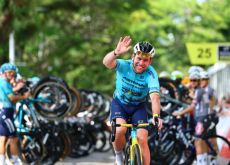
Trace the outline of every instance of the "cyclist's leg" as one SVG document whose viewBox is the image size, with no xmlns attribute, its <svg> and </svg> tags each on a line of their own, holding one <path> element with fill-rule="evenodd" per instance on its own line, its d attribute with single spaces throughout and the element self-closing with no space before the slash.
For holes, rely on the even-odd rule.
<svg viewBox="0 0 230 165">
<path fill-rule="evenodd" d="M 140 146 L 142 151 L 143 165 L 149 165 L 150 163 L 150 152 L 148 144 L 148 130 L 143 128 L 141 128 L 137 130 L 138 142 Z"/>
<path fill-rule="evenodd" d="M 219 151 L 217 143 L 217 138 L 215 137 L 211 137 L 209 141 L 211 144 L 216 153 L 220 152 Z M 210 164 L 215 165 L 217 165 L 217 156 L 210 154 L 208 156 L 208 160 Z M 210 130 L 210 132 L 212 135 L 216 135 L 216 129 L 212 129 L 214 130 Z M 208 146 L 207 149 L 208 153 L 212 152 L 211 151 L 211 150 Z"/>
<path fill-rule="evenodd" d="M 128 130 L 124 127 L 117 127 L 116 130 L 115 141 L 113 142 L 113 146 L 116 152 L 117 151 L 122 151 L 124 148 L 126 141 L 126 136 L 125 138 L 126 130 Z M 116 118 L 116 122 L 120 124 L 126 123 L 126 121 L 124 119 L 120 118 Z"/>
<path fill-rule="evenodd" d="M 0 110 L 0 160 L 0 165 L 5 164 L 5 153 L 6 145 L 8 138 L 9 137 L 14 134 L 16 135 L 16 130 L 13 123 L 13 117 L 14 109 L 12 108 L 4 108 Z"/>
<path fill-rule="evenodd" d="M 203 140 L 198 138 L 198 139 L 195 140 L 195 144 L 197 159 L 197 165 L 202 165 L 207 164 L 207 147 L 204 141 Z"/>
<path fill-rule="evenodd" d="M 116 162 L 118 165 L 123 164 L 123 150 L 125 146 L 126 142 L 126 138 L 125 136 L 127 129 L 128 128 L 122 127 L 117 127 L 116 130 L 115 141 L 113 143 L 113 147 L 115 151 L 116 157 Z M 120 124 L 125 123 L 126 123 L 127 118 L 127 114 L 125 112 L 124 106 L 118 101 L 120 100 L 114 99 L 113 98 L 111 105 L 110 121 L 112 121 L 112 119 L 116 118 L 116 123 Z"/>
<path fill-rule="evenodd" d="M 5 165 L 5 146 L 7 139 L 7 137 L 5 136 L 0 136 L 0 165 Z"/>
<path fill-rule="evenodd" d="M 14 113 L 13 109 L 9 109 L 7 112 L 6 114 L 5 112 L 5 117 L 3 121 L 3 127 L 4 125 L 6 129 L 5 132 L 8 138 L 7 144 L 8 143 L 10 147 L 10 151 L 9 152 L 11 157 L 10 158 L 8 154 L 6 157 L 6 161 L 9 162 L 9 161 L 15 164 L 17 164 L 19 161 L 18 153 L 17 148 L 18 145 L 17 144 L 18 141 L 16 140 L 18 139 L 16 135 L 16 128 L 14 124 L 13 111 Z M 5 155 L 7 154 L 5 148 Z M 5 147 L 6 149 L 6 144 Z"/>
<path fill-rule="evenodd" d="M 197 165 L 207 165 L 208 163 L 208 162 L 207 146 L 206 143 L 200 138 L 196 138 L 194 143 L 196 151 L 196 153 Z M 204 132 L 203 131 L 204 128 L 202 123 L 201 121 L 205 118 L 202 116 L 198 116 L 200 117 L 195 117 L 195 135 L 200 135 Z"/>
<path fill-rule="evenodd" d="M 12 161 L 16 164 L 20 164 L 21 161 L 18 155 L 19 155 L 18 148 L 18 139 L 16 136 L 14 137 L 9 138 L 10 148 L 11 155 L 12 157 Z"/>
<path fill-rule="evenodd" d="M 141 148 L 143 161 L 143 165 L 149 165 L 150 163 L 150 152 L 148 144 L 148 128 L 146 127 L 144 128 L 138 128 L 137 132 L 138 142 Z M 148 121 L 148 115 L 146 110 L 145 109 L 145 104 L 141 104 L 137 106 L 136 105 L 136 109 L 132 116 L 132 123 L 147 123 Z"/>
</svg>

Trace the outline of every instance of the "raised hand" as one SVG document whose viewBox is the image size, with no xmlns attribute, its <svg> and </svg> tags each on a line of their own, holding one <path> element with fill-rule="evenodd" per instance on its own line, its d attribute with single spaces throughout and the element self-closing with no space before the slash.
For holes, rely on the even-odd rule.
<svg viewBox="0 0 230 165">
<path fill-rule="evenodd" d="M 130 45 L 132 40 L 130 37 L 131 36 L 127 36 L 123 37 L 120 37 L 120 39 L 117 45 L 115 51 L 114 49 L 114 53 L 118 55 L 128 52 L 131 47 Z"/>
</svg>

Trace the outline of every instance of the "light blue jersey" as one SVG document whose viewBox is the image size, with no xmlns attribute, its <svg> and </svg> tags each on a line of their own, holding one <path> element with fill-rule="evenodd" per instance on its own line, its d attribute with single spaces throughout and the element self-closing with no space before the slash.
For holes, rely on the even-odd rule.
<svg viewBox="0 0 230 165">
<path fill-rule="evenodd" d="M 13 90 L 11 85 L 4 77 L 0 77 L 0 107 L 3 108 L 1 107 L 8 108 L 13 108 L 14 106 L 14 105 L 10 100 L 8 97 L 8 96 L 13 94 Z"/>
<path fill-rule="evenodd" d="M 148 94 L 151 93 L 155 92 L 159 93 L 160 88 L 159 85 L 158 76 L 155 70 L 152 66 L 149 65 L 147 69 L 142 73 L 136 73 L 133 69 L 133 64 L 132 60 L 128 60 L 118 59 L 115 61 L 117 62 L 116 71 L 116 89 L 114 93 L 114 97 L 118 98 L 122 103 L 126 104 L 130 104 L 137 105 L 137 104 L 145 102 Z"/>
</svg>

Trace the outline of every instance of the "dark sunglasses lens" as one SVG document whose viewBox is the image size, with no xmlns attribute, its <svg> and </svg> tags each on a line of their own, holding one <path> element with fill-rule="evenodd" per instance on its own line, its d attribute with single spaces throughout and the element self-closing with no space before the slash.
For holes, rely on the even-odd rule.
<svg viewBox="0 0 230 165">
<path fill-rule="evenodd" d="M 192 82 L 196 82 L 198 80 L 194 79 L 189 80 Z"/>
</svg>

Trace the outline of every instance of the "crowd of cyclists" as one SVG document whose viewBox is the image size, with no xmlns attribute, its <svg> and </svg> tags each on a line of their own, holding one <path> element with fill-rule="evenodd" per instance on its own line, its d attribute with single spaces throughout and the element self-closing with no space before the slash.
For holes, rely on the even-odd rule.
<svg viewBox="0 0 230 165">
<path fill-rule="evenodd" d="M 183 88 L 187 88 L 189 91 L 189 97 L 190 97 L 192 101 L 187 100 L 187 103 L 190 104 L 190 105 L 182 110 L 178 111 L 174 111 L 173 114 L 175 116 L 181 116 L 186 114 L 187 113 L 193 113 L 194 121 L 194 129 L 196 134 L 199 134 L 201 130 L 202 125 L 201 123 L 204 118 L 211 112 L 213 111 L 213 108 L 216 102 L 214 91 L 209 85 L 209 76 L 207 72 L 203 69 L 202 68 L 197 66 L 194 66 L 189 69 L 188 74 L 189 72 L 189 83 L 184 85 Z M 195 142 L 197 161 L 197 165 L 207 165 L 208 163 L 213 164 L 217 164 L 216 157 L 211 157 L 209 161 L 208 158 L 208 153 L 207 148 L 205 142 L 201 139 L 196 139 Z M 182 73 L 178 71 L 174 71 L 171 75 L 172 80 L 173 79 L 183 79 L 183 77 Z M 214 139 L 213 144 L 217 145 L 216 141 Z"/>
<path fill-rule="evenodd" d="M 229 115 L 230 111 L 230 97 L 228 96 L 221 99 L 216 98 L 214 89 L 209 84 L 209 73 L 199 66 L 193 66 L 189 68 L 187 77 L 181 71 L 177 70 L 170 73 L 167 71 L 163 71 L 158 74 L 156 70 L 150 65 L 155 55 L 155 49 L 149 42 L 139 42 L 134 46 L 131 59 L 127 60 L 119 59 L 120 55 L 129 52 L 132 39 L 129 36 L 121 37 L 115 49 L 107 54 L 103 59 L 103 63 L 107 68 L 116 70 L 116 88 L 111 103 L 109 120 L 116 118 L 118 123 L 125 123 L 130 122 L 134 124 L 148 122 L 149 117 L 153 116 L 152 121 L 160 132 L 164 124 L 164 120 L 161 116 L 163 111 L 171 114 L 176 117 L 182 117 L 189 113 L 191 118 L 188 123 L 193 130 L 194 135 L 200 135 L 203 131 L 203 120 L 211 113 L 218 111 L 220 115 Z M 1 64 L 0 77 L 0 165 L 5 165 L 6 142 L 10 141 L 11 146 L 12 162 L 19 165 L 21 162 L 18 156 L 17 147 L 18 140 L 16 135 L 16 128 L 14 123 L 15 103 L 31 97 L 31 92 L 23 92 L 23 94 L 15 94 L 25 85 L 25 81 L 20 76 L 18 68 L 13 64 L 9 63 Z M 208 154 L 209 150 L 208 146 L 201 138 L 197 138 L 194 143 L 196 151 L 196 165 L 217 165 L 217 157 Z M 148 128 L 138 128 L 137 135 L 142 151 L 143 165 L 147 165 L 151 164 L 151 150 L 148 139 L 149 133 Z M 113 146 L 117 165 L 123 165 L 123 150 L 126 143 L 126 128 L 117 128 L 115 141 L 113 142 Z M 216 150 L 218 150 L 216 139 L 213 139 L 211 143 L 213 144 Z M 171 107 L 174 105 L 180 105 L 180 109 Z M 211 129 L 212 133 L 216 135 L 216 129 Z M 71 93 L 69 97 L 73 97 Z"/>
</svg>

